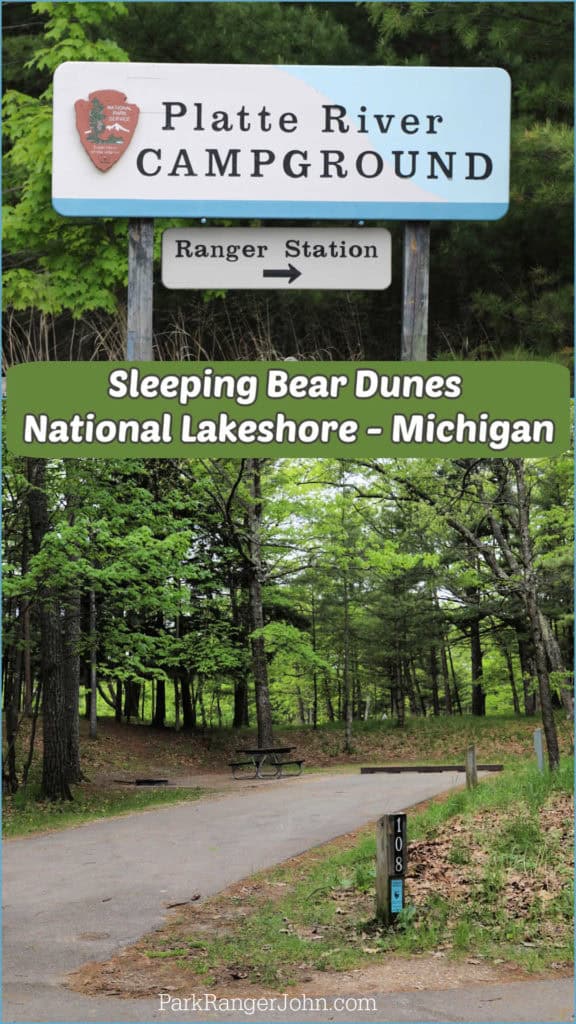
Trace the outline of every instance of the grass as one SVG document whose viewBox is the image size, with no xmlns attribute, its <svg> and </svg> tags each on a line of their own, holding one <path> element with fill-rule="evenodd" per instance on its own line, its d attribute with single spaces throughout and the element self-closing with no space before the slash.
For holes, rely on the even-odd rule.
<svg viewBox="0 0 576 1024">
<path fill-rule="evenodd" d="M 459 790 L 451 793 L 442 801 L 431 804 L 427 810 L 415 816 L 411 827 L 410 838 L 415 839 L 425 836 L 433 838 L 441 824 L 457 815 L 463 815 L 466 819 L 484 810 L 502 810 L 518 804 L 527 804 L 532 814 L 539 809 L 554 792 L 571 793 L 573 780 L 573 759 L 567 758 L 562 761 L 560 770 L 555 773 L 540 773 L 534 763 L 517 765 L 515 770 L 507 771 L 473 790 Z"/>
<path fill-rule="evenodd" d="M 507 962 L 532 972 L 566 965 L 572 959 L 572 867 L 570 862 L 572 814 L 568 802 L 572 787 L 573 763 L 567 759 L 553 777 L 525 764 L 479 785 L 474 791 L 460 790 L 408 816 L 409 862 L 407 881 L 408 903 L 393 928 L 381 928 L 374 920 L 375 846 L 373 835 L 368 833 L 350 849 L 335 849 L 333 844 L 252 879 L 245 896 L 222 895 L 212 907 L 219 924 L 215 934 L 200 919 L 200 936 L 194 932 L 194 917 L 175 927 L 170 925 L 146 941 L 146 953 L 152 959 L 170 960 L 213 984 L 233 971 L 252 982 L 277 986 L 295 984 L 304 970 L 342 971 L 372 963 L 377 955 L 428 953 L 457 958 L 473 956 L 497 963 Z"/>
<path fill-rule="evenodd" d="M 80 786 L 73 787 L 73 802 L 55 803 L 38 800 L 39 784 L 32 784 L 21 789 L 13 796 L 5 797 L 3 801 L 3 834 L 5 838 L 24 836 L 43 831 L 58 830 L 98 819 L 127 814 L 152 808 L 197 799 L 203 795 L 203 790 L 178 788 L 131 791 L 105 790 Z"/>
</svg>

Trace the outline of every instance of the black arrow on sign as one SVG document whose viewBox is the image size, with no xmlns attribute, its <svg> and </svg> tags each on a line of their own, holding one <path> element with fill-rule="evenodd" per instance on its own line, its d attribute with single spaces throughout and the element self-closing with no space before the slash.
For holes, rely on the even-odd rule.
<svg viewBox="0 0 576 1024">
<path fill-rule="evenodd" d="M 291 264 L 288 264 L 288 269 L 266 270 L 263 271 L 263 277 L 268 278 L 289 278 L 289 284 L 292 284 L 297 278 L 301 276 L 301 272 Z"/>
</svg>

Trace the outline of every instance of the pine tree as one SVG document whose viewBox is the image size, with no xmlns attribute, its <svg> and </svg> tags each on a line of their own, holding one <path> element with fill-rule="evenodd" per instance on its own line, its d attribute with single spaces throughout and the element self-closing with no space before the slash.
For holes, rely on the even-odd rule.
<svg viewBox="0 0 576 1024">
<path fill-rule="evenodd" d="M 97 97 L 94 97 L 90 110 L 89 118 L 90 132 L 86 140 L 93 142 L 100 142 L 104 141 L 100 137 L 100 133 L 104 128 L 104 105 L 99 101 Z"/>
</svg>

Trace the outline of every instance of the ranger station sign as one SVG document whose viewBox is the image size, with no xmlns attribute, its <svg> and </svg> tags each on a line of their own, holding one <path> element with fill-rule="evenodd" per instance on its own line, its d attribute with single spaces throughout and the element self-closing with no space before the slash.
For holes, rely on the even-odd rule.
<svg viewBox="0 0 576 1024">
<path fill-rule="evenodd" d="M 375 290 L 389 287 L 391 280 L 391 237 L 389 231 L 379 228 L 200 228 L 167 229 L 162 235 L 162 281 L 166 287 L 177 289 L 237 288 L 242 289 L 350 289 Z"/>
</svg>

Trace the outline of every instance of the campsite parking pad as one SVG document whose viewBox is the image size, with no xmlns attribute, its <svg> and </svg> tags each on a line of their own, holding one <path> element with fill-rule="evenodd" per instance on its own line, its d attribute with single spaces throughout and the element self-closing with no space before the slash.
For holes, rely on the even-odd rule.
<svg viewBox="0 0 576 1024">
<path fill-rule="evenodd" d="M 189 899 L 196 891 L 207 897 L 237 880 L 358 827 L 385 813 L 401 810 L 462 783 L 462 778 L 446 774 L 438 775 L 367 776 L 353 775 L 310 775 L 295 779 L 244 786 L 235 792 L 203 800 L 90 823 L 66 831 L 13 840 L 4 843 L 4 1021 L 125 1021 L 164 1020 L 173 1014 L 159 1012 L 157 1001 L 83 997 L 64 988 L 65 975 L 88 960 L 104 960 L 162 922 L 168 904 Z M 338 1020 L 510 1020 L 551 1021 L 570 1020 L 569 982 L 555 981 L 556 1002 L 544 992 L 542 1001 L 543 1015 L 535 1016 L 535 984 L 531 983 L 524 1017 L 517 1003 L 525 986 L 515 983 L 511 1017 L 497 994 L 484 996 L 492 1016 L 481 1016 L 481 1007 L 469 1003 L 471 1016 L 459 1016 L 453 1001 L 456 992 L 387 995 L 378 1014 L 336 1014 Z M 176 1020 L 210 1019 L 210 1014 L 175 1013 Z M 238 1014 L 216 1014 L 214 1020 L 238 1020 Z M 335 1019 L 334 1010 L 325 1015 L 305 1019 Z M 265 1020 L 281 1020 L 283 1016 L 267 1013 Z"/>
</svg>

